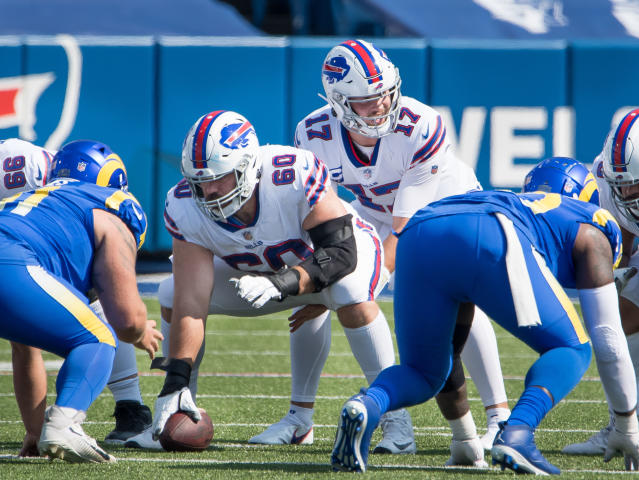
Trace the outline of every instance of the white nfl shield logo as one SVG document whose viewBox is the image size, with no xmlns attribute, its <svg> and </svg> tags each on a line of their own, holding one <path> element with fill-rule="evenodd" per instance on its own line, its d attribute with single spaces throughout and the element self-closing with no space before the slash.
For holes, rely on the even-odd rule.
<svg viewBox="0 0 639 480">
<path fill-rule="evenodd" d="M 84 172 L 86 169 L 87 163 L 85 162 L 79 162 L 77 166 L 77 170 L 80 172 Z"/>
</svg>

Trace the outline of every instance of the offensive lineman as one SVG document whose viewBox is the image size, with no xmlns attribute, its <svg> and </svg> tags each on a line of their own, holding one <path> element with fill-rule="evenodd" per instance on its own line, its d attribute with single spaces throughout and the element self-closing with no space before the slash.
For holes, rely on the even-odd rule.
<svg viewBox="0 0 639 480">
<path fill-rule="evenodd" d="M 373 228 L 357 216 L 330 188 L 330 178 L 326 166 L 309 152 L 291 147 L 275 145 L 259 146 L 253 126 L 242 116 L 232 111 L 215 111 L 199 118 L 186 136 L 182 154 L 182 172 L 185 178 L 167 193 L 164 224 L 173 237 L 173 276 L 161 283 L 159 294 L 163 319 L 170 321 L 168 360 L 161 367 L 167 371 L 165 383 L 156 402 L 152 433 L 156 440 L 170 415 L 179 409 L 196 418 L 200 416 L 194 402 L 198 366 L 204 351 L 204 326 L 208 314 L 257 316 L 318 303 L 336 311 L 355 356 L 370 383 L 384 367 L 394 364 L 394 351 L 390 330 L 383 314 L 374 300 L 385 284 L 381 243 Z M 318 341 L 320 352 L 307 352 L 291 365 L 293 389 L 304 388 L 315 394 L 321 371 L 310 368 L 320 358 L 325 359 L 330 345 L 330 332 L 324 331 Z M 383 434 L 390 435 L 408 451 L 416 451 L 409 413 L 404 410 L 396 412 L 386 421 Z M 302 415 L 286 434 L 295 444 L 313 443 L 313 422 Z M 306 329 L 314 329 L 328 318 L 330 312 L 322 312 L 318 318 L 308 321 L 290 318 L 291 338 Z M 153 447 L 141 434 L 129 441 L 144 447 Z"/>
<path fill-rule="evenodd" d="M 639 236 L 639 141 L 639 109 L 634 109 L 625 115 L 609 132 L 602 151 L 595 159 L 591 171 L 596 179 L 602 208 L 608 209 L 618 222 L 621 228 L 623 243 L 623 255 L 617 273 L 625 267 L 639 268 L 639 256 L 633 247 L 635 241 Z M 639 374 L 639 275 L 633 275 L 619 294 L 619 304 L 622 324 L 636 376 Z M 567 445 L 561 452 L 568 454 L 601 455 L 605 452 L 610 434 L 615 428 L 615 415 L 611 410 L 609 424 L 584 442 Z"/>
<path fill-rule="evenodd" d="M 330 50 L 323 63 L 322 78 L 327 105 L 309 114 L 298 124 L 295 135 L 295 146 L 309 150 L 327 163 L 333 180 L 353 193 L 357 199 L 352 204 L 359 215 L 376 228 L 383 241 L 386 267 L 394 273 L 397 238 L 391 232 L 399 232 L 417 210 L 432 202 L 448 196 L 482 189 L 472 169 L 455 157 L 441 116 L 432 108 L 412 98 L 401 95 L 399 71 L 382 50 L 363 40 L 348 40 Z M 445 399 L 438 397 L 438 402 L 453 431 L 453 440 L 448 465 L 467 463 L 481 465 L 483 461 L 482 445 L 488 451 L 498 430 L 498 422 L 508 418 L 509 412 L 494 332 L 486 315 L 477 309 L 462 358 L 479 391 L 487 414 L 488 427 L 480 446 L 470 411 L 447 411 Z M 309 332 L 295 340 L 306 350 L 316 342 Z M 393 442 L 382 442 L 376 450 L 397 453 Z M 310 406 L 315 398 L 304 398 Z"/>
<path fill-rule="evenodd" d="M 46 403 L 47 381 L 42 357 L 37 348 L 12 342 L 13 379 L 16 398 L 26 431 L 20 456 L 38 456 L 37 443 L 40 436 Z M 105 437 L 106 444 L 118 444 L 149 427 L 152 419 L 150 409 L 142 404 L 134 346 L 125 342 L 120 342 L 115 354 L 112 373 L 107 384 L 113 395 L 116 402 L 115 412 L 116 428 Z M 0 184 L 0 199 L 9 197 L 23 191 L 31 190 L 45 185 L 49 179 L 53 158 L 53 154 L 45 149 L 20 139 L 13 138 L 0 141 L 0 158 L 3 180 Z M 101 144 L 94 142 L 71 142 L 63 147 L 60 154 L 83 159 L 89 166 L 94 159 L 103 163 L 106 157 L 99 149 Z M 97 300 L 90 306 L 104 322 L 104 314 Z M 97 178 L 88 180 L 95 182 Z"/>
</svg>

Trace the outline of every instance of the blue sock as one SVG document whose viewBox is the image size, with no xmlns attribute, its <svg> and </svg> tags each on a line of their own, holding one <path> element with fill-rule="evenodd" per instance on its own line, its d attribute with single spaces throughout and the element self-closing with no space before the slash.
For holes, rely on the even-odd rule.
<svg viewBox="0 0 639 480">
<path fill-rule="evenodd" d="M 56 383 L 57 396 L 55 405 L 74 408 L 78 410 L 86 411 L 91 404 L 105 387 L 111 372 L 115 350 L 111 345 L 96 342 L 78 346 L 71 350 L 59 372 Z"/>
<path fill-rule="evenodd" d="M 534 429 L 538 426 L 541 421 L 551 409 L 553 405 L 551 398 L 540 388 L 532 386 L 526 388 L 513 410 L 507 422 L 510 425 L 527 425 Z"/>
<path fill-rule="evenodd" d="M 383 388 L 379 387 L 369 387 L 366 391 L 366 395 L 374 401 L 378 407 L 380 411 L 380 416 L 387 412 L 389 407 L 390 399 L 387 393 Z"/>
</svg>

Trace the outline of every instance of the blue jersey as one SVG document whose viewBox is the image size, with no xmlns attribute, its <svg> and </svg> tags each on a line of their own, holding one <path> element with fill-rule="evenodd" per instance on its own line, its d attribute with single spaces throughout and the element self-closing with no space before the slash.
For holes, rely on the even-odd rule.
<svg viewBox="0 0 639 480">
<path fill-rule="evenodd" d="M 91 276 L 94 247 L 93 209 L 99 209 L 114 214 L 124 222 L 132 233 L 139 248 L 144 242 L 147 224 L 146 216 L 138 201 L 128 192 L 69 179 L 60 179 L 34 190 L 20 193 L 0 201 L 0 264 L 40 265 L 53 274 L 66 280 L 81 292 L 87 292 L 91 287 Z"/>
<path fill-rule="evenodd" d="M 622 249 L 621 232 L 617 223 L 609 212 L 592 204 L 553 193 L 536 193 L 516 194 L 505 191 L 483 191 L 448 197 L 433 203 L 417 212 L 406 225 L 405 230 L 427 219 L 461 213 L 489 214 L 499 212 L 511 219 L 516 227 L 526 236 L 534 247 L 544 258 L 549 268 L 564 288 L 575 288 L 575 275 L 572 254 L 573 246 L 580 224 L 588 224 L 597 228 L 605 234 L 612 248 L 614 267 L 620 262 Z"/>
</svg>

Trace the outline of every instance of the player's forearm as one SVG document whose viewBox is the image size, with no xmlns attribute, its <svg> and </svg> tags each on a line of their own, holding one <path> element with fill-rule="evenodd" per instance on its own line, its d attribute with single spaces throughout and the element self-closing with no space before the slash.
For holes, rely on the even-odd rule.
<svg viewBox="0 0 639 480">
<path fill-rule="evenodd" d="M 185 360 L 192 365 L 196 358 L 201 347 L 204 337 L 204 320 L 201 318 L 196 318 L 192 316 L 181 316 L 174 312 L 171 323 L 170 329 L 169 358 Z"/>
</svg>

